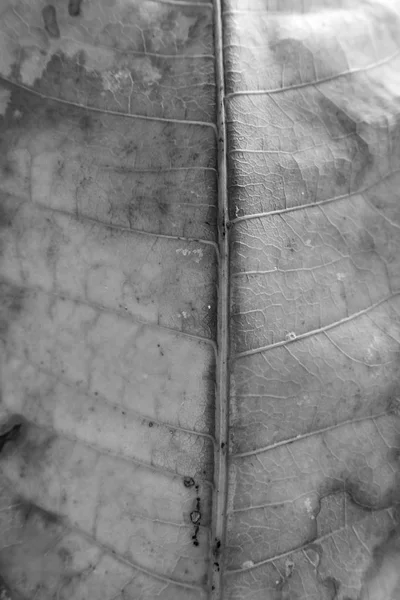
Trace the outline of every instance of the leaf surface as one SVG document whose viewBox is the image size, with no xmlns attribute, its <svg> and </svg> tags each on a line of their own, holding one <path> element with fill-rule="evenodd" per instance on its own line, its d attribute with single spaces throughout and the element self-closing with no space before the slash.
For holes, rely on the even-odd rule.
<svg viewBox="0 0 400 600">
<path fill-rule="evenodd" d="M 1 171 L 2 415 L 4 445 L 0 456 L 2 540 L 0 571 L 13 598 L 46 599 L 199 599 L 207 596 L 212 492 L 217 271 L 216 220 L 216 151 L 212 12 L 208 3 L 83 2 L 79 15 L 70 15 L 68 1 L 55 4 L 57 28 L 47 22 L 42 2 L 7 2 L 1 10 Z"/>
<path fill-rule="evenodd" d="M 399 427 L 397 409 L 399 389 L 399 230 L 398 171 L 399 9 L 395 2 L 304 2 L 296 8 L 295 3 L 234 0 L 225 3 L 224 25 L 231 232 L 231 392 L 229 482 L 225 597 L 258 600 L 395 600 L 398 568 Z"/>
<path fill-rule="evenodd" d="M 397 600 L 399 593 L 399 353 L 400 325 L 399 170 L 400 10 L 395 0 L 310 0 L 138 1 L 102 2 L 9 0 L 0 8 L 0 327 L 1 351 L 0 456 L 0 516 L 3 538 L 0 550 L 0 595 L 16 600 L 201 600 Z"/>
</svg>

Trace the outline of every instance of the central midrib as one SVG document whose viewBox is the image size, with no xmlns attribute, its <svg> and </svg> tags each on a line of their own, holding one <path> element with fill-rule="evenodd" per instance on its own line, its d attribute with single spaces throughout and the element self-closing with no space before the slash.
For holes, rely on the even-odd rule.
<svg viewBox="0 0 400 600">
<path fill-rule="evenodd" d="M 229 355 L 229 248 L 228 237 L 229 221 L 227 187 L 227 161 L 225 107 L 225 93 L 222 14 L 222 0 L 214 0 L 214 30 L 217 116 L 218 180 L 218 298 L 217 350 L 215 412 L 214 486 L 212 521 L 212 535 L 210 555 L 210 565 L 211 599 L 221 600 L 223 596 L 223 557 L 225 544 L 226 518 L 226 508 L 228 485 L 227 453 L 229 444 L 228 433 L 229 401 L 229 371 L 228 367 Z"/>
</svg>

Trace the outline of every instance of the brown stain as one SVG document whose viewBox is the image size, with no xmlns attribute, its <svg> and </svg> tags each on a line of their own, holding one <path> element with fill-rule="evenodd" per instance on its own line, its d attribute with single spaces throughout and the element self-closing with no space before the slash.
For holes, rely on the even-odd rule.
<svg viewBox="0 0 400 600">
<path fill-rule="evenodd" d="M 332 139 L 343 137 L 345 138 L 339 142 L 346 147 L 347 160 L 336 168 L 336 182 L 339 187 L 343 187 L 346 182 L 348 190 L 354 191 L 362 186 L 365 180 L 366 175 L 373 165 L 374 159 L 368 144 L 362 137 L 359 132 L 359 126 L 356 117 L 347 112 L 326 96 L 321 95 L 318 100 L 320 111 L 320 117 Z M 349 170 L 349 162 L 351 165 L 351 170 Z M 352 181 L 349 178 L 351 175 Z"/>
<path fill-rule="evenodd" d="M 101 76 L 97 73 L 86 69 L 86 57 L 85 53 L 82 49 L 72 57 L 67 56 L 60 50 L 53 54 L 40 78 L 35 81 L 33 88 L 37 91 L 46 96 L 54 96 L 79 103 L 81 103 L 81 90 L 84 90 L 86 102 L 89 105 L 97 106 L 99 96 L 103 91 L 103 85 Z M 82 108 L 80 113 L 82 116 Z"/>
<path fill-rule="evenodd" d="M 45 29 L 49 36 L 53 38 L 60 38 L 60 32 L 59 27 L 57 21 L 57 16 L 55 7 L 50 4 L 45 6 L 42 10 L 42 16 Z"/>
<path fill-rule="evenodd" d="M 27 420 L 21 415 L 13 415 L 13 419 L 20 424 L 17 434 L 8 440 L 0 453 L 0 467 L 3 462 L 12 459 L 15 463 L 19 471 L 19 475 L 22 480 L 26 477 L 32 478 L 39 477 L 46 471 L 48 465 L 54 465 L 53 449 L 57 438 L 57 434 L 37 427 Z"/>
<path fill-rule="evenodd" d="M 14 217 L 17 211 L 18 203 L 14 203 L 7 194 L 0 192 L 0 232 L 7 229 L 11 227 L 13 223 Z M 14 210 L 12 209 L 14 204 Z"/>
<path fill-rule="evenodd" d="M 369 565 L 364 575 L 360 598 L 360 600 L 386 600 L 399 597 L 400 589 L 400 528 L 397 526 L 391 530 L 386 538 L 374 547 Z"/>
<path fill-rule="evenodd" d="M 19 320 L 23 314 L 26 308 L 26 304 L 29 294 L 26 290 L 18 286 L 10 284 L 0 280 L 0 339 L 5 341 L 13 323 Z"/>
<path fill-rule="evenodd" d="M 311 82 L 317 80 L 317 75 L 315 67 L 315 57 L 312 51 L 300 40 L 292 38 L 276 39 L 277 34 L 271 36 L 271 42 L 269 46 L 274 58 L 284 72 L 284 76 L 283 85 L 289 87 L 307 81 Z"/>
<path fill-rule="evenodd" d="M 81 10 L 82 0 L 69 0 L 68 5 L 68 11 L 69 15 L 75 17 L 80 15 L 81 14 Z"/>
<path fill-rule="evenodd" d="M 62 525 L 63 521 L 62 517 L 56 513 L 47 510 L 39 506 L 33 502 L 23 497 L 17 496 L 15 500 L 16 504 L 15 510 L 23 524 L 26 525 L 31 522 L 34 522 L 44 529 L 55 526 Z"/>
<path fill-rule="evenodd" d="M 0 574 L 0 600 L 13 600 L 15 599 L 15 595 L 13 595 L 10 588 L 7 584 L 3 577 Z"/>
</svg>

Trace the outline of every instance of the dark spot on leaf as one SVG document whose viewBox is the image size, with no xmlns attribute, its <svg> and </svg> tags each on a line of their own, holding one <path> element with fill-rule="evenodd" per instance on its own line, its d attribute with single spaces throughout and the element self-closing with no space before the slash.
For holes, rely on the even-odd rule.
<svg viewBox="0 0 400 600">
<path fill-rule="evenodd" d="M 17 497 L 15 501 L 16 506 L 16 510 L 24 523 L 34 520 L 38 520 L 46 527 L 54 525 L 58 525 L 62 523 L 62 517 L 52 511 L 49 511 L 22 497 Z"/>
<path fill-rule="evenodd" d="M 58 555 L 63 563 L 67 566 L 68 566 L 71 561 L 72 557 L 71 551 L 67 548 L 61 547 L 57 552 Z M 1 600 L 1 596 L 0 599 Z"/>
<path fill-rule="evenodd" d="M 22 203 L 14 198 L 1 194 L 0 195 L 0 231 L 8 228 L 12 226 L 15 217 Z M 0 165 L 2 160 L 1 153 L 0 151 Z"/>
<path fill-rule="evenodd" d="M 201 518 L 201 514 L 199 511 L 195 510 L 190 513 L 190 517 L 193 524 L 197 524 L 200 522 Z"/>
<path fill-rule="evenodd" d="M 193 478 L 191 477 L 185 476 L 183 480 L 184 486 L 187 488 L 193 487 L 195 484 L 195 482 Z M 196 488 L 198 487 L 197 485 Z"/>
<path fill-rule="evenodd" d="M 328 589 L 331 594 L 332 600 L 336 599 L 338 597 L 338 593 L 340 588 L 340 583 L 336 578 L 332 577 L 328 577 L 322 581 L 323 585 L 323 586 Z"/>
<path fill-rule="evenodd" d="M 312 51 L 301 41 L 297 39 L 289 38 L 277 40 L 277 35 L 271 35 L 270 49 L 274 53 L 276 61 L 280 64 L 284 74 L 283 86 L 289 86 L 301 83 L 314 81 L 317 79 L 315 68 L 315 58 Z"/>
<path fill-rule="evenodd" d="M 22 423 L 15 423 L 8 431 L 1 435 L 0 436 L 0 453 L 3 449 L 4 445 L 8 442 L 10 442 L 16 440 L 19 434 L 21 429 Z"/>
<path fill-rule="evenodd" d="M 45 6 L 42 10 L 42 16 L 44 24 L 45 29 L 51 38 L 60 38 L 60 31 L 58 26 L 57 19 L 56 10 L 54 6 L 49 4 Z"/>
<path fill-rule="evenodd" d="M 4 282 L 0 282 L 0 339 L 5 339 L 10 327 L 12 323 L 16 321 L 24 311 L 25 303 L 27 296 L 27 291 L 17 286 L 11 285 Z"/>
<path fill-rule="evenodd" d="M 92 129 L 92 119 L 91 115 L 87 114 L 86 114 L 81 117 L 79 121 L 79 125 L 82 131 L 86 133 Z"/>
<path fill-rule="evenodd" d="M 1 575 L 0 576 L 0 600 L 13 600 L 13 597 L 10 589 Z"/>
<path fill-rule="evenodd" d="M 153 427 L 153 422 L 150 421 L 148 425 L 149 427 Z"/>
<path fill-rule="evenodd" d="M 364 183 L 365 177 L 373 164 L 373 158 L 367 142 L 363 139 L 358 130 L 358 124 L 356 118 L 352 116 L 349 109 L 344 110 L 334 102 L 325 96 L 321 96 L 318 101 L 320 106 L 320 112 L 321 118 L 325 126 L 332 138 L 345 138 L 339 142 L 345 146 L 348 154 L 351 166 L 351 171 L 348 167 L 348 161 L 344 162 L 341 171 L 339 166 L 336 170 L 336 181 L 339 187 L 344 186 L 345 181 L 352 185 L 350 191 L 357 189 Z M 351 176 L 354 181 L 349 181 Z"/>
<path fill-rule="evenodd" d="M 338 171 L 336 175 L 336 182 L 339 187 L 343 187 L 346 183 L 346 178 L 344 174 L 340 171 Z"/>
<path fill-rule="evenodd" d="M 293 561 L 289 560 L 287 560 L 285 564 L 285 576 L 286 578 L 290 578 L 291 577 L 295 566 Z"/>
<path fill-rule="evenodd" d="M 68 11 L 70 16 L 79 16 L 81 8 L 82 0 L 69 0 L 68 7 Z"/>
</svg>

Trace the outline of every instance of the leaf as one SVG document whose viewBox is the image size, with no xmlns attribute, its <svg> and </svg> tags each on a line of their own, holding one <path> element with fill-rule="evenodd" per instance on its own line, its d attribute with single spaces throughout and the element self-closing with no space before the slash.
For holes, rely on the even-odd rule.
<svg viewBox="0 0 400 600">
<path fill-rule="evenodd" d="M 156 1 L 121 2 L 8 0 L 0 10 L 0 297 L 1 377 L 0 430 L 0 596 L 14 600 L 186 600 L 208 598 L 223 600 L 395 600 L 399 593 L 399 309 L 399 46 L 400 12 L 395 0 L 296 3 L 292 0 Z"/>
<path fill-rule="evenodd" d="M 398 570 L 399 426 L 396 407 L 399 394 L 399 224 L 398 168 L 399 10 L 397 3 L 329 2 L 303 3 L 302 10 L 293 3 L 231 1 L 227 3 L 224 24 L 226 55 L 226 108 L 230 173 L 232 350 L 228 519 L 227 524 L 225 597 L 238 599 L 393 600 L 398 597 Z"/>
<path fill-rule="evenodd" d="M 212 12 L 208 4 L 180 5 L 150 2 L 110 4 L 85 1 L 79 9 L 67 1 L 43 8 L 40 2 L 8 2 L 1 14 L 1 294 L 2 380 L 0 478 L 1 531 L 0 572 L 13 598 L 47 599 L 126 598 L 186 600 L 205 597 L 208 577 L 212 491 L 217 269 L 216 220 L 216 152 L 212 25 Z"/>
</svg>

